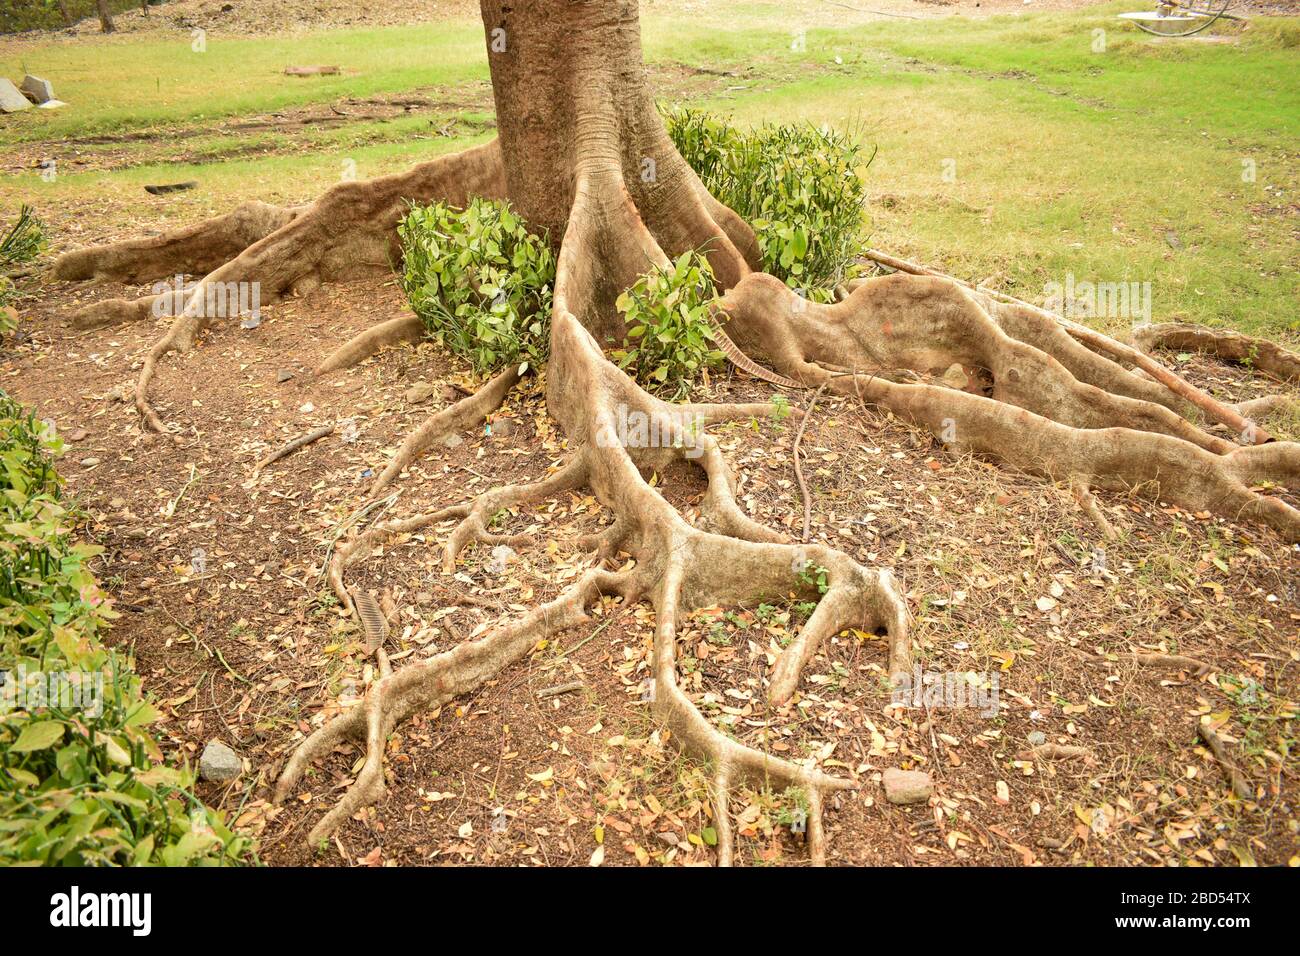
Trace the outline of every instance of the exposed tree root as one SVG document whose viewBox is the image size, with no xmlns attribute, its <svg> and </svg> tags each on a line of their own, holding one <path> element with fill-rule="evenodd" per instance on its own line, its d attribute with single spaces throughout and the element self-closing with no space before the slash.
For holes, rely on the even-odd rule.
<svg viewBox="0 0 1300 956">
<path fill-rule="evenodd" d="M 287 295 L 308 292 L 321 284 L 388 270 L 398 253 L 396 228 L 410 201 L 444 200 L 461 206 L 472 196 L 503 197 L 504 179 L 499 148 L 495 142 L 419 165 L 406 173 L 363 182 L 345 182 L 333 187 L 309 206 L 284 211 L 260 204 L 246 206 L 228 216 L 153 238 L 67 252 L 55 262 L 54 275 L 63 278 L 119 278 L 135 282 L 197 273 L 204 276 L 188 290 L 184 308 L 167 311 L 176 317 L 166 335 L 148 353 L 136 386 L 135 403 L 147 425 L 160 433 L 167 429 L 148 401 L 148 387 L 160 358 L 172 351 L 189 351 L 201 329 L 213 318 L 236 318 L 227 314 L 209 315 L 210 289 L 229 288 L 231 284 L 256 284 L 259 304 L 269 304 Z M 153 314 L 158 296 L 149 296 L 130 302 L 112 300 L 81 310 L 74 321 L 86 325 Z M 228 306 L 231 296 L 216 297 Z"/>
<path fill-rule="evenodd" d="M 308 207 L 285 208 L 250 200 L 228 214 L 154 237 L 130 240 L 74 250 L 61 255 L 52 266 L 53 277 L 62 280 L 118 281 L 129 284 L 139 284 L 180 275 L 202 275 L 220 268 L 256 242 L 279 229 L 304 212 Z"/>
<path fill-rule="evenodd" d="M 1227 743 L 1203 720 L 1198 722 L 1198 734 L 1208 747 L 1227 775 L 1233 792 L 1239 799 L 1248 801 L 1255 799 L 1255 791 L 1230 754 Z"/>
<path fill-rule="evenodd" d="M 492 379 L 474 394 L 450 405 L 436 413 L 410 434 L 373 486 L 371 494 L 376 496 L 425 449 L 450 434 L 456 433 L 476 424 L 501 405 L 507 394 L 521 379 L 520 366 L 512 365 Z"/>
<path fill-rule="evenodd" d="M 1142 666 L 1190 671 L 1197 676 L 1203 676 L 1211 672 L 1212 666 L 1204 661 L 1186 656 L 1149 652 L 1132 651 L 1113 655 L 1116 659 L 1133 663 Z M 1080 656 L 1093 663 L 1108 664 L 1114 663 L 1110 657 L 1079 651 Z"/>
<path fill-rule="evenodd" d="M 1077 501 L 1100 531 L 1106 540 L 1114 540 L 1119 536 L 1114 527 L 1104 513 L 1090 489 L 1086 480 L 1079 476 L 1075 476 L 1071 481 L 1071 490 Z"/>
<path fill-rule="evenodd" d="M 1300 354 L 1285 349 L 1270 340 L 1245 335 L 1236 332 L 1183 323 L 1162 323 L 1137 327 L 1133 333 L 1134 340 L 1145 350 L 1158 348 L 1171 350 L 1204 352 L 1225 360 L 1263 371 L 1283 381 L 1300 383 Z"/>
<path fill-rule="evenodd" d="M 822 383 L 810 400 L 807 411 L 797 430 L 792 448 L 792 452 L 796 477 L 803 501 L 803 520 L 801 540 L 807 541 L 810 533 L 811 517 L 811 500 L 806 482 L 803 473 L 800 455 L 800 447 L 805 430 L 818 400 L 826 388 L 826 383 Z"/>
<path fill-rule="evenodd" d="M 329 424 L 297 437 L 266 456 L 254 465 L 253 476 L 258 475 L 269 465 L 291 454 L 295 451 L 331 434 L 335 431 L 335 424 Z"/>
<path fill-rule="evenodd" d="M 443 569 L 450 573 L 461 550 L 469 544 L 523 544 L 521 536 L 495 534 L 488 525 L 493 514 L 585 485 L 615 514 L 614 524 L 584 542 L 597 549 L 597 564 L 561 597 L 517 621 L 423 664 L 411 666 L 373 686 L 362 705 L 321 728 L 301 746 L 287 766 L 277 791 L 282 798 L 296 783 L 308 763 L 345 737 L 366 740 L 366 765 L 345 798 L 312 830 L 311 841 L 322 839 L 353 812 L 381 796 L 383 739 L 394 723 L 415 710 L 433 707 L 478 684 L 532 647 L 540 637 L 585 621 L 585 607 L 600 594 L 619 593 L 627 603 L 649 598 L 656 615 L 651 705 L 671 741 L 712 766 L 719 863 L 730 863 L 735 851 L 725 796 L 734 785 L 798 786 L 809 795 L 808 849 L 813 863 L 824 863 L 823 793 L 855 784 L 736 743 L 709 724 L 677 683 L 675 648 L 681 617 L 699 607 L 740 603 L 796 593 L 817 597 L 807 566 L 826 571 L 827 588 L 810 620 L 776 663 L 770 693 L 778 705 L 794 694 L 801 670 L 825 638 L 851 626 L 881 631 L 889 636 L 891 674 L 907 673 L 912 663 L 906 606 L 889 572 L 867 570 L 841 553 L 819 545 L 791 545 L 743 514 L 735 502 L 733 482 L 716 440 L 696 426 L 702 423 L 775 412 L 773 405 L 669 406 L 647 395 L 608 361 L 575 314 L 591 306 L 594 288 L 582 280 L 582 265 L 607 238 L 601 231 L 602 217 L 593 214 L 601 192 L 584 192 L 581 184 L 559 260 L 548 399 L 577 450 L 570 462 L 539 483 L 491 488 L 468 503 L 423 516 L 379 525 L 337 549 L 328 576 L 344 601 L 343 571 L 384 537 L 411 532 L 449 518 L 460 519 L 445 541 Z M 691 526 L 641 475 L 647 471 L 665 472 L 673 461 L 692 462 L 706 474 L 710 487 L 700 508 L 700 527 Z M 617 432 L 616 417 L 633 411 L 653 419 L 662 438 L 654 447 L 626 447 Z M 621 549 L 635 560 L 620 572 L 603 571 L 599 563 Z"/>
<path fill-rule="evenodd" d="M 873 250 L 867 250 L 864 257 L 907 274 L 944 279 L 987 296 L 994 300 L 1028 313 L 1044 317 L 1058 324 L 1071 336 L 1095 351 L 1105 353 L 1113 359 L 1132 364 L 1177 395 L 1187 400 L 1216 421 L 1226 425 L 1250 444 L 1262 444 L 1271 439 L 1253 423 L 1244 419 L 1229 406 L 1222 404 L 1142 353 L 1112 338 L 1005 293 L 983 287 L 977 287 L 938 271 Z"/>
<path fill-rule="evenodd" d="M 898 274 L 863 282 L 844 303 L 820 305 L 799 299 L 775 279 L 754 273 L 740 282 L 724 299 L 739 345 L 768 356 L 775 368 L 809 383 L 826 383 L 839 394 L 858 394 L 929 430 L 955 449 L 993 456 L 1026 471 L 1106 489 L 1139 492 L 1194 510 L 1266 524 L 1291 541 L 1300 540 L 1300 513 L 1284 501 L 1253 489 L 1264 482 L 1300 487 L 1300 446 L 1286 441 L 1241 448 L 1203 432 L 1164 406 L 1100 388 L 1094 381 L 1126 386 L 1138 380 L 1112 362 L 1109 369 L 1075 363 L 1073 372 L 1052 355 L 1025 341 L 1046 322 L 1018 307 L 1002 305 L 947 280 Z M 901 367 L 929 373 L 955 363 L 988 369 L 994 379 L 990 396 L 923 383 L 892 382 L 881 376 L 845 376 L 828 372 L 821 362 L 857 369 Z"/>
<path fill-rule="evenodd" d="M 420 319 L 412 314 L 389 320 L 361 332 L 332 353 L 313 371 L 317 377 L 350 368 L 375 354 L 382 348 L 396 344 L 417 342 L 425 336 L 425 329 Z"/>
</svg>

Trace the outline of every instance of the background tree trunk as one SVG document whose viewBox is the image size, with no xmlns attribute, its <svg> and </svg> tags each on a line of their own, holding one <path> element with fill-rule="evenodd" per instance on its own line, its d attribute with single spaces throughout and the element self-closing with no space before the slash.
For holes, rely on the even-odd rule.
<svg viewBox="0 0 1300 956">
<path fill-rule="evenodd" d="M 115 26 L 108 5 L 108 0 L 96 0 L 97 12 L 100 20 L 102 33 L 110 33 L 115 32 Z"/>
</svg>

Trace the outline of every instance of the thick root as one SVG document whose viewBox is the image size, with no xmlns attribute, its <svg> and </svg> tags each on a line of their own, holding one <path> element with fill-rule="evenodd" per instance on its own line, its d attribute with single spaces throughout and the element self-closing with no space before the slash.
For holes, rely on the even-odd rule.
<svg viewBox="0 0 1300 956">
<path fill-rule="evenodd" d="M 417 342 L 425 336 L 425 329 L 420 319 L 412 314 L 386 321 L 361 332 L 332 353 L 314 370 L 314 375 L 318 377 L 353 367 L 388 346 Z"/>
<path fill-rule="evenodd" d="M 449 435 L 462 431 L 476 424 L 501 405 L 507 394 L 521 379 L 520 366 L 513 365 L 492 379 L 477 392 L 439 411 L 408 436 L 392 460 L 376 481 L 372 489 L 372 496 L 377 496 L 400 472 L 411 464 L 423 450 Z"/>
<path fill-rule="evenodd" d="M 670 406 L 644 393 L 609 361 L 573 311 L 593 307 L 601 298 L 589 272 L 607 216 L 594 214 L 595 208 L 617 208 L 608 191 L 618 196 L 616 168 L 604 179 L 582 178 L 558 265 L 547 400 L 577 451 L 569 462 L 541 482 L 492 488 L 469 502 L 415 518 L 387 522 L 338 547 L 328 570 L 331 585 L 350 608 L 343 572 L 382 539 L 455 518 L 443 550 L 443 572 L 452 571 L 460 551 L 471 543 L 523 545 L 527 537 L 492 532 L 491 515 L 586 485 L 614 515 L 613 524 L 582 542 L 596 549 L 596 565 L 568 592 L 519 621 L 377 682 L 361 706 L 321 727 L 296 750 L 276 789 L 280 800 L 295 786 L 308 764 L 346 738 L 366 741 L 364 768 L 342 801 L 315 826 L 309 839 L 318 842 L 362 806 L 383 796 L 383 741 L 396 722 L 418 710 L 437 706 L 474 687 L 533 647 L 538 638 L 585 621 L 585 606 L 599 594 L 618 592 L 628 604 L 649 595 L 656 613 L 653 711 L 677 746 L 712 767 L 719 863 L 730 864 L 735 854 L 726 796 L 733 783 L 801 787 L 809 796 L 808 844 L 811 861 L 822 864 L 826 855 L 822 816 L 825 793 L 856 785 L 735 742 L 710 725 L 677 683 L 674 646 L 681 616 L 701 608 L 787 598 L 792 593 L 819 602 L 811 618 L 774 666 L 771 687 L 772 700 L 780 704 L 796 694 L 801 671 L 827 637 L 852 626 L 882 632 L 889 638 L 889 673 L 902 675 L 912 668 L 907 608 L 891 573 L 864 569 L 845 554 L 820 545 L 796 545 L 745 515 L 735 500 L 734 482 L 717 441 L 700 427 L 711 422 L 778 413 L 777 405 Z M 652 471 L 664 474 L 681 461 L 696 465 L 709 482 L 694 526 L 642 477 Z M 645 415 L 658 439 L 652 445 L 630 444 L 615 426 L 620 415 Z M 631 253 L 611 242 L 602 248 L 612 257 L 664 256 L 641 226 Z M 622 550 L 633 558 L 619 573 L 603 570 L 604 561 Z M 493 382 L 502 394 L 514 380 L 507 376 Z M 824 579 L 824 593 L 812 582 Z"/>
<path fill-rule="evenodd" d="M 975 286 L 935 270 L 873 250 L 867 250 L 864 258 L 886 266 L 906 275 L 935 278 L 978 294 L 990 312 L 1011 313 L 1007 318 L 1030 317 L 1055 325 L 1091 350 L 1109 356 L 1114 362 L 1126 362 L 1136 367 L 1139 373 L 1154 380 L 1216 421 L 1227 426 L 1247 443 L 1263 444 L 1272 439 L 1267 434 L 1239 416 L 1235 410 L 1196 388 L 1143 353 L 1110 337 L 1010 295 L 981 286 Z M 1081 374 L 1072 367 L 1070 371 L 1083 381 L 1088 381 L 1122 395 L 1130 394 L 1129 389 L 1117 381 L 1110 385 L 1095 382 L 1085 373 Z M 1051 351 L 1064 363 L 1073 364 L 1067 352 L 1059 346 Z M 993 303 L 1000 305 L 1001 309 L 994 308 Z M 1155 398 L 1161 405 L 1167 402 Z"/>
<path fill-rule="evenodd" d="M 1288 540 L 1300 540 L 1300 511 L 1253 488 L 1265 481 L 1300 487 L 1300 446 L 1286 442 L 1240 447 L 1206 434 L 1161 405 L 1112 394 L 1080 381 L 1051 356 L 1006 334 L 971 291 L 944 279 L 896 274 L 860 284 L 847 301 L 826 307 L 803 301 L 770 276 L 752 275 L 730 292 L 723 303 L 732 317 L 728 326 L 745 345 L 763 351 L 781 372 L 886 406 L 903 418 L 928 429 L 953 448 L 996 457 L 1024 471 L 1104 489 L 1141 492 L 1193 511 L 1207 511 L 1271 526 Z M 994 379 L 989 395 L 926 383 L 892 382 L 882 375 L 836 375 L 818 362 L 859 369 L 901 367 L 927 373 L 957 363 L 987 369 Z"/>
<path fill-rule="evenodd" d="M 472 196 L 502 197 L 505 187 L 499 148 L 495 142 L 420 165 L 403 174 L 335 185 L 310 206 L 275 214 L 260 208 L 244 215 L 236 214 L 153 239 L 121 243 L 68 253 L 54 271 L 61 277 L 157 277 L 160 269 L 173 269 L 176 275 L 201 274 L 204 278 L 185 290 L 186 300 L 182 309 L 171 292 L 134 301 L 113 300 L 83 309 L 73 321 L 83 326 L 159 314 L 176 316 L 168 332 L 147 354 L 136 386 L 135 403 L 148 427 L 164 433 L 164 425 L 148 401 L 148 387 L 160 358 L 172 351 L 189 351 L 199 333 L 212 318 L 230 318 L 230 301 L 255 300 L 260 306 L 317 288 L 320 284 L 388 270 L 400 252 L 395 229 L 411 201 L 426 202 L 439 199 L 463 206 Z M 248 296 L 224 294 L 231 289 L 251 291 Z M 223 303 L 215 315 L 209 300 Z M 214 266 L 215 256 L 234 253 Z M 332 357 L 336 363 L 347 360 L 347 355 Z"/>
<path fill-rule="evenodd" d="M 51 267 L 52 277 L 59 280 L 119 281 L 128 284 L 141 284 L 180 275 L 204 275 L 215 270 L 258 241 L 281 228 L 306 211 L 309 207 L 284 208 L 250 200 L 226 215 L 149 238 L 135 239 L 79 249 L 62 254 Z"/>
<path fill-rule="evenodd" d="M 1203 352 L 1234 363 L 1265 372 L 1285 382 L 1300 382 L 1300 355 L 1266 339 L 1248 336 L 1235 332 L 1182 323 L 1162 323 L 1142 326 L 1134 330 L 1133 339 L 1145 350 L 1160 349 Z"/>
<path fill-rule="evenodd" d="M 366 758 L 360 773 L 339 802 L 313 827 L 307 838 L 309 845 L 317 846 L 361 808 L 374 804 L 385 795 L 383 757 L 387 737 L 395 725 L 418 711 L 433 709 L 475 689 L 536 646 L 537 642 L 588 620 L 585 607 L 602 594 L 622 594 L 629 588 L 632 577 L 593 569 L 554 601 L 540 606 L 522 618 L 436 656 L 381 678 L 370 688 L 362 703 L 316 730 L 295 750 L 276 784 L 275 799 L 281 802 L 296 786 L 310 763 L 346 740 L 365 742 Z"/>
</svg>

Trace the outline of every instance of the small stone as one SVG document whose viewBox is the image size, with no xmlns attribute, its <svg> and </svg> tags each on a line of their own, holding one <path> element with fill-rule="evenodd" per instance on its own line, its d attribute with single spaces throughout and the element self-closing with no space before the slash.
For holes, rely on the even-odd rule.
<svg viewBox="0 0 1300 956">
<path fill-rule="evenodd" d="M 207 742 L 200 759 L 200 775 L 205 780 L 213 782 L 224 782 L 236 779 L 243 771 L 242 759 L 233 750 L 216 740 Z"/>
<path fill-rule="evenodd" d="M 93 467 L 98 465 L 101 463 L 101 459 L 94 457 L 88 457 L 80 460 L 80 465 L 84 467 Z"/>
<path fill-rule="evenodd" d="M 515 425 L 512 419 L 504 418 L 492 422 L 490 427 L 492 436 L 506 437 L 515 433 Z"/>
<path fill-rule="evenodd" d="M 442 442 L 445 447 L 450 448 L 456 448 L 463 444 L 463 439 L 457 434 L 452 433 L 446 436 Z"/>
<path fill-rule="evenodd" d="M 54 91 L 51 83 L 44 79 L 29 74 L 24 77 L 20 89 L 25 93 L 37 104 L 42 104 L 54 100 Z"/>
<path fill-rule="evenodd" d="M 32 108 L 32 103 L 11 81 L 5 78 L 0 78 L 0 112 L 7 113 L 12 113 Z"/>
<path fill-rule="evenodd" d="M 277 374 L 276 382 L 281 383 L 288 381 L 294 377 L 294 372 L 289 369 L 281 369 Z"/>
<path fill-rule="evenodd" d="M 435 387 L 429 383 L 423 382 L 418 382 L 412 386 L 406 391 L 405 396 L 406 401 L 411 404 L 418 404 L 428 399 L 435 392 Z"/>
<path fill-rule="evenodd" d="M 116 386 L 107 393 L 106 398 L 108 401 L 119 402 L 123 402 L 127 401 L 130 393 L 125 386 Z"/>
<path fill-rule="evenodd" d="M 933 786 L 930 776 L 922 771 L 906 771 L 888 767 L 883 773 L 882 778 L 886 798 L 890 803 L 902 805 L 928 802 L 933 792 Z"/>
<path fill-rule="evenodd" d="M 1030 746 L 1036 747 L 1045 744 L 1047 740 L 1046 734 L 1041 731 L 1032 731 L 1027 736 L 1027 740 Z"/>
<path fill-rule="evenodd" d="M 677 834 L 671 831 L 664 831 L 656 834 L 657 838 L 664 843 L 673 846 L 678 846 L 680 839 Z"/>
<path fill-rule="evenodd" d="M 75 428 L 65 433 L 63 437 L 70 442 L 79 442 L 85 439 L 89 433 L 85 428 Z"/>
<path fill-rule="evenodd" d="M 960 363 L 954 363 L 947 368 L 942 377 L 943 383 L 954 389 L 961 390 L 965 390 L 969 383 L 969 378 L 964 369 Z"/>
</svg>

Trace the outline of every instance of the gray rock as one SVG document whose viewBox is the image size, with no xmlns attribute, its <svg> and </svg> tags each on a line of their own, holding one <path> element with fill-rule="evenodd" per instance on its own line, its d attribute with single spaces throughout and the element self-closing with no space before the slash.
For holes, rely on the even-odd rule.
<svg viewBox="0 0 1300 956">
<path fill-rule="evenodd" d="M 1036 747 L 1045 744 L 1047 740 L 1046 734 L 1041 731 L 1032 731 L 1027 736 L 1027 741 L 1030 746 Z"/>
<path fill-rule="evenodd" d="M 513 435 L 516 430 L 515 424 L 512 419 L 505 418 L 494 420 L 491 424 L 491 433 L 493 436 L 506 437 Z"/>
<path fill-rule="evenodd" d="M 202 779 L 213 782 L 225 782 L 236 779 L 242 772 L 243 766 L 240 756 L 219 741 L 213 740 L 207 743 L 200 759 L 200 774 Z"/>
<path fill-rule="evenodd" d="M 25 93 L 37 104 L 43 104 L 55 99 L 52 84 L 47 80 L 28 74 L 24 78 L 20 89 Z"/>
<path fill-rule="evenodd" d="M 426 400 L 434 393 L 435 389 L 433 385 L 423 382 L 418 382 L 412 386 L 406 391 L 405 396 L 407 402 L 413 404 L 417 404 Z"/>
<path fill-rule="evenodd" d="M 94 457 L 88 457 L 80 460 L 80 465 L 84 467 L 93 467 L 98 465 L 101 463 L 101 459 Z"/>
<path fill-rule="evenodd" d="M 277 382 L 282 383 L 288 381 L 294 377 L 293 371 L 289 369 L 281 369 L 277 374 Z"/>
<path fill-rule="evenodd" d="M 448 448 L 456 448 L 463 444 L 463 438 L 457 434 L 453 433 L 448 435 L 444 438 L 442 443 Z"/>
<path fill-rule="evenodd" d="M 882 778 L 886 798 L 890 803 L 902 805 L 928 802 L 933 790 L 933 785 L 929 775 L 921 771 L 906 771 L 888 767 L 883 773 Z"/>
<path fill-rule="evenodd" d="M 942 381 L 951 388 L 959 390 L 965 390 L 969 383 L 969 378 L 964 369 L 960 363 L 952 363 L 944 373 L 942 377 Z"/>
<path fill-rule="evenodd" d="M 33 105 L 11 81 L 5 78 L 0 78 L 0 112 L 11 113 L 29 109 Z"/>
</svg>

